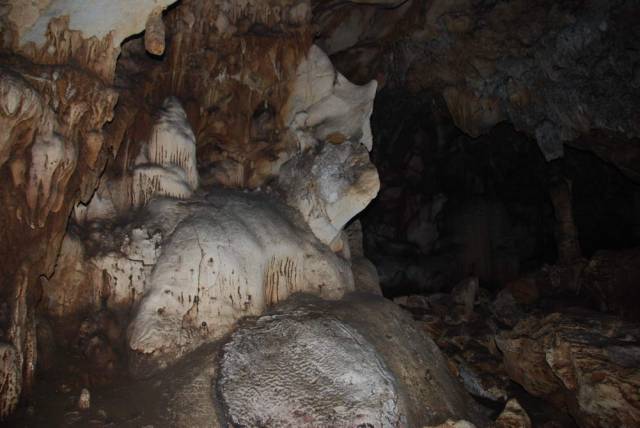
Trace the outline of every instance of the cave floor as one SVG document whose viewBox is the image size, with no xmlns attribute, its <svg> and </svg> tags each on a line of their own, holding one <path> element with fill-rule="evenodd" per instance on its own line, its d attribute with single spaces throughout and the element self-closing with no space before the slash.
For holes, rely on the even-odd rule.
<svg viewBox="0 0 640 428">
<path fill-rule="evenodd" d="M 216 342 L 202 347 L 185 357 L 180 362 L 168 369 L 148 379 L 138 380 L 123 375 L 113 379 L 110 383 L 86 388 L 90 390 L 91 404 L 89 409 L 83 410 L 78 409 L 78 401 L 81 389 L 86 387 L 86 376 L 76 368 L 83 365 L 77 356 L 67 356 L 67 364 L 63 370 L 51 371 L 37 379 L 31 400 L 23 405 L 10 419 L 6 421 L 4 426 L 25 428 L 30 427 L 146 427 L 151 428 L 174 427 L 182 418 L 189 417 L 189 426 L 216 426 L 215 416 L 217 412 L 213 410 L 214 400 L 206 399 L 211 389 L 210 381 L 215 365 L 215 359 L 210 356 L 219 354 L 222 342 Z"/>
</svg>

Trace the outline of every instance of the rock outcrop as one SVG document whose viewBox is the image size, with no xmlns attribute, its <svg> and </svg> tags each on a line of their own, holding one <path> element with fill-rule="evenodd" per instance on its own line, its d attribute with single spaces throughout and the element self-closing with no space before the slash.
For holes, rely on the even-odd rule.
<svg viewBox="0 0 640 428">
<path fill-rule="evenodd" d="M 496 337 L 497 346 L 503 354 L 506 369 L 512 379 L 519 383 L 532 395 L 545 398 L 560 406 L 565 406 L 581 427 L 602 427 L 615 426 L 628 427 L 637 426 L 640 421 L 640 403 L 637 393 L 640 382 L 640 362 L 639 332 L 636 324 L 629 324 L 615 318 L 592 312 L 571 313 L 555 313 L 544 316 L 531 316 L 517 324 L 513 331 L 503 333 Z"/>
<path fill-rule="evenodd" d="M 58 271 L 44 287 L 49 316 L 61 322 L 88 311 L 106 308 L 125 315 L 135 311 L 129 330 L 129 345 L 135 356 L 132 369 L 139 374 L 166 365 L 204 342 L 217 339 L 229 332 L 241 317 L 259 315 L 268 307 L 281 301 L 296 292 L 307 292 L 335 300 L 354 287 L 350 264 L 317 240 L 295 212 L 270 196 L 229 190 L 211 192 L 205 197 L 193 197 L 188 200 L 156 197 L 125 226 L 116 226 L 109 222 L 93 223 L 89 229 L 80 228 L 65 238 L 58 263 Z"/>
<path fill-rule="evenodd" d="M 505 3 L 490 3 L 463 1 L 404 2 L 400 7 L 390 8 L 344 2 L 314 2 L 314 19 L 319 29 L 318 45 L 330 54 L 341 71 L 357 83 L 376 77 L 388 86 L 411 88 L 415 94 L 427 92 L 438 94 L 459 127 L 475 137 L 503 121 L 510 121 L 517 128 L 534 137 L 547 160 L 563 157 L 565 143 L 591 150 L 604 159 L 615 163 L 629 176 L 639 179 L 637 139 L 640 131 L 637 113 L 633 107 L 640 98 L 637 67 L 640 59 L 632 46 L 640 30 L 637 19 L 638 9 L 634 1 L 581 3 L 574 0 L 561 5 L 549 0 L 521 1 Z M 600 131 L 609 137 L 591 137 L 594 131 Z M 610 149 L 615 145 L 626 147 L 625 152 Z"/>
<path fill-rule="evenodd" d="M 362 87 L 354 85 L 334 69 L 328 56 L 317 47 L 313 45 L 307 56 L 299 65 L 293 88 L 284 110 L 284 116 L 289 128 L 295 135 L 301 152 L 283 165 L 278 180 L 278 186 L 284 192 L 287 202 L 299 210 L 317 237 L 327 245 L 335 245 L 341 231 L 348 221 L 365 208 L 376 195 L 379 189 L 379 179 L 375 166 L 370 162 L 368 152 L 372 146 L 372 135 L 369 121 L 377 86 L 375 80 Z"/>
<path fill-rule="evenodd" d="M 418 426 L 440 422 L 456 414 L 483 426 L 487 423 L 449 373 L 444 359 L 433 342 L 411 325 L 411 321 L 388 301 L 372 295 L 353 294 L 344 300 L 327 304 L 315 298 L 300 296 L 291 299 L 250 325 L 239 329 L 225 346 L 218 381 L 218 388 L 231 423 L 253 426 L 263 424 L 301 426 L 333 425 Z"/>
<path fill-rule="evenodd" d="M 234 192 L 213 192 L 203 200 L 193 199 L 185 203 L 168 200 L 159 200 L 150 206 L 150 224 L 163 228 L 164 239 L 153 269 L 147 280 L 142 301 L 129 327 L 129 345 L 132 351 L 142 357 L 147 357 L 160 365 L 165 365 L 204 342 L 219 338 L 229 332 L 241 317 L 260 315 L 267 307 L 284 300 L 293 293 L 306 292 L 330 299 L 338 299 L 346 292 L 353 290 L 353 280 L 349 264 L 334 254 L 320 243 L 309 233 L 292 212 L 267 197 Z"/>
</svg>

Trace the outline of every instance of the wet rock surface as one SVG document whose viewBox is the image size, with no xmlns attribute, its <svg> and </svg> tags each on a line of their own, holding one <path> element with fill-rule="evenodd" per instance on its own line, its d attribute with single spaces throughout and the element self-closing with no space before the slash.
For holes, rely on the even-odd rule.
<svg viewBox="0 0 640 428">
<path fill-rule="evenodd" d="M 492 410 L 505 405 L 502 415 L 494 414 L 496 426 L 533 426 L 555 426 L 607 427 L 609 426 L 637 426 L 640 406 L 636 392 L 638 384 L 640 349 L 638 345 L 638 325 L 615 316 L 587 309 L 588 300 L 546 292 L 533 301 L 531 299 L 533 283 L 531 275 L 497 293 L 480 288 L 472 301 L 466 291 L 475 279 L 470 279 L 454 287 L 451 293 L 442 293 L 425 296 L 407 296 L 394 299 L 396 303 L 411 312 L 419 324 L 436 342 L 447 357 L 450 370 L 473 396 Z M 473 302 L 471 313 L 466 309 L 464 296 Z M 511 295 L 512 291 L 520 295 L 519 302 Z"/>
</svg>

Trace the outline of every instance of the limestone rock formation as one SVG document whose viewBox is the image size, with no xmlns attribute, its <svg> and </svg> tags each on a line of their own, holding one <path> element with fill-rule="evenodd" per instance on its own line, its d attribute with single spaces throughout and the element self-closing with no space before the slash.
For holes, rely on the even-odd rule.
<svg viewBox="0 0 640 428">
<path fill-rule="evenodd" d="M 219 386 L 233 424 L 247 426 L 316 426 L 320 425 L 349 426 L 367 425 L 389 427 L 407 424 L 406 405 L 400 399 L 395 379 L 373 347 L 355 330 L 345 323 L 329 318 L 301 319 L 297 313 L 292 317 L 280 316 L 259 318 L 256 327 L 243 329 L 233 335 L 232 341 L 226 345 Z"/>
<path fill-rule="evenodd" d="M 186 200 L 195 192 L 199 185 L 199 178 L 196 162 L 196 146 L 195 137 L 187 119 L 186 113 L 178 99 L 174 97 L 167 97 L 156 115 L 156 120 L 150 131 L 148 141 L 142 145 L 131 167 L 118 177 L 105 175 L 89 204 L 79 204 L 75 207 L 74 214 L 76 221 L 82 224 L 98 220 L 107 220 L 125 216 L 133 209 L 142 207 L 156 196 L 167 196 Z"/>
<path fill-rule="evenodd" d="M 507 402 L 507 404 L 496 420 L 491 426 L 497 428 L 531 428 L 531 421 L 528 415 L 520 405 L 516 399 L 512 399 Z M 434 427 L 425 427 L 428 428 L 476 428 L 476 425 L 466 420 L 456 420 L 450 419 L 443 423 Z"/>
<path fill-rule="evenodd" d="M 279 186 L 284 192 L 287 203 L 298 209 L 316 236 L 327 245 L 331 245 L 339 238 L 343 227 L 376 196 L 379 186 L 379 181 L 376 169 L 370 162 L 368 153 L 362 145 L 346 142 L 339 145 L 325 144 L 315 150 L 311 150 L 289 161 L 282 167 L 279 178 Z"/>
<path fill-rule="evenodd" d="M 570 1 L 561 5 L 549 0 L 523 1 L 487 4 L 482 2 L 441 0 L 430 2 L 408 1 L 395 8 L 376 7 L 346 2 L 314 2 L 314 21 L 319 29 L 318 45 L 329 53 L 340 70 L 352 80 L 360 82 L 376 77 L 390 86 L 411 88 L 415 94 L 432 91 L 440 95 L 458 126 L 475 137 L 506 119 L 533 137 L 548 160 L 563 156 L 563 143 L 595 151 L 603 159 L 616 163 L 628 176 L 639 177 L 637 145 L 629 138 L 637 138 L 640 131 L 637 113 L 633 107 L 640 97 L 638 78 L 638 53 L 631 47 L 638 32 L 637 5 L 634 1 L 581 3 Z M 611 139 L 626 147 L 626 154 L 612 148 Z M 590 137 L 594 130 L 601 131 L 612 138 Z"/>
<path fill-rule="evenodd" d="M 232 192 L 211 193 L 203 200 L 195 200 L 185 203 L 161 199 L 149 209 L 157 214 L 156 221 L 169 228 L 157 261 L 149 278 L 144 298 L 129 328 L 129 345 L 134 352 L 150 358 L 160 364 L 165 364 L 206 341 L 218 338 L 229 332 L 239 318 L 261 314 L 267 307 L 285 299 L 292 293 L 305 291 L 329 299 L 339 299 L 345 292 L 353 289 L 353 281 L 349 265 L 321 244 L 306 231 L 293 214 L 276 202 L 264 197 Z"/>
<path fill-rule="evenodd" d="M 376 296 L 355 294 L 344 300 L 329 304 L 307 296 L 297 296 L 256 321 L 255 325 L 244 327 L 234 333 L 224 349 L 218 387 L 231 423 L 253 426 L 264 424 L 281 426 L 354 425 L 395 426 L 399 425 L 416 426 L 442 421 L 456 414 L 483 426 L 486 422 L 448 372 L 445 361 L 433 342 L 406 323 L 407 318 L 389 302 Z"/>
<path fill-rule="evenodd" d="M 302 125 L 292 122 L 287 127 L 314 145 L 286 150 L 283 159 L 290 159 L 280 171 L 279 160 L 262 172 L 278 176 L 279 192 L 263 198 L 240 193 L 196 195 L 200 182 L 196 157 L 196 139 L 187 110 L 176 97 L 167 97 L 141 140 L 123 145 L 117 162 L 105 173 L 95 194 L 87 204 L 78 204 L 74 213 L 75 222 L 64 240 L 55 275 L 45 282 L 46 312 L 64 329 L 64 321 L 84 311 L 106 307 L 125 317 L 136 310 L 129 331 L 129 346 L 133 350 L 132 369 L 139 374 L 165 365 L 201 344 L 225 335 L 239 318 L 259 314 L 268 306 L 284 299 L 293 292 L 306 291 L 334 300 L 354 287 L 348 244 L 342 233 L 343 226 L 367 204 L 377 191 L 378 179 L 365 147 L 371 143 L 369 121 L 376 84 L 359 87 L 341 78 L 317 99 L 300 98 L 297 94 L 310 88 L 309 83 L 299 76 L 291 85 L 296 88 L 288 103 L 280 105 L 278 115 L 293 105 L 298 116 L 312 114 L 315 122 Z M 330 222 L 330 237 L 317 233 L 321 242 L 307 232 L 294 213 L 277 202 L 278 197 L 299 210 L 311 198 L 316 210 Z M 369 287 L 375 289 L 377 282 L 375 271 L 361 253 L 357 265 Z M 265 137 L 271 114 L 268 108 L 255 117 L 254 136 Z M 262 173 L 246 171 L 238 185 L 261 181 Z M 312 164 L 314 177 L 301 179 L 300 161 Z M 335 73 L 326 55 L 314 47 L 308 57 L 325 59 L 334 77 Z M 329 129 L 340 133 L 350 140 L 338 141 L 326 135 Z M 302 210 L 303 217 L 316 233 L 315 225 Z M 305 194 L 309 182 L 319 186 Z M 114 124 L 113 132 L 122 132 L 119 124 Z M 336 255 L 322 244 L 330 244 Z"/>
<path fill-rule="evenodd" d="M 548 399 L 560 406 L 565 406 L 581 427 L 637 426 L 640 421 L 640 403 L 637 392 L 640 381 L 640 371 L 638 364 L 640 358 L 639 333 L 636 325 L 626 323 L 618 319 L 592 312 L 556 313 L 545 316 L 531 316 L 517 324 L 513 331 L 503 333 L 496 337 L 496 343 L 503 354 L 506 368 L 511 378 L 518 382 L 531 394 Z"/>
<path fill-rule="evenodd" d="M 568 143 L 610 161 L 629 177 L 640 180 L 638 100 L 640 96 L 639 16 L 634 0 L 579 2 L 528 1 L 308 0 L 6 0 L 0 7 L 0 419 L 5 417 L 33 391 L 36 367 L 60 369 L 47 347 L 71 353 L 99 375 L 77 375 L 88 384 L 124 372 L 124 353 L 131 357 L 131 369 L 140 376 L 179 361 L 195 350 L 238 329 L 227 348 L 219 390 L 233 422 L 261 424 L 267 411 L 286 421 L 420 426 L 459 418 L 484 423 L 448 368 L 476 395 L 502 404 L 511 396 L 503 384 L 504 367 L 530 391 L 568 409 L 583 426 L 638 424 L 636 330 L 605 317 L 525 320 L 518 303 L 535 301 L 543 293 L 515 284 L 490 304 L 474 283 L 448 296 L 405 298 L 406 306 L 423 317 L 419 330 L 386 300 L 362 295 L 335 302 L 354 290 L 381 294 L 376 267 L 366 258 L 357 226 L 344 230 L 381 189 L 378 172 L 369 158 L 373 142 L 370 120 L 377 91 L 384 86 L 451 114 L 456 126 L 475 137 L 505 120 L 536 141 L 547 161 L 562 157 Z M 412 186 L 436 190 L 427 197 L 414 197 L 398 182 L 383 190 L 387 218 L 401 219 L 405 229 L 382 228 L 378 236 L 394 250 L 392 258 L 380 252 L 380 275 L 421 290 L 438 289 L 473 274 L 482 281 L 510 280 L 541 242 L 522 242 L 517 216 L 544 217 L 522 203 L 515 211 L 498 201 L 441 195 L 428 174 L 448 147 L 445 126 L 428 131 L 428 147 L 421 152 L 401 128 L 417 118 L 401 113 L 399 129 L 381 135 L 398 154 L 399 176 L 409 176 Z M 561 229 L 560 258 L 567 265 L 550 268 L 550 283 L 580 285 L 606 310 L 633 318 L 634 272 L 624 269 L 637 262 L 637 250 L 597 254 L 583 273 L 570 186 L 563 187 L 553 200 Z M 216 357 L 211 351 L 185 376 L 170 411 L 180 413 L 176 426 L 224 423 L 211 399 Z M 271 391 L 271 378 L 284 385 L 305 380 L 298 414 Z M 502 424 L 529 424 L 515 402 L 508 401 Z M 478 175 L 466 174 L 463 180 L 475 196 L 492 193 Z M 501 326 L 517 326 L 498 338 L 507 363 L 503 366 L 493 337 L 498 328 L 491 317 Z M 485 163 L 509 179 L 517 166 L 494 165 L 498 152 Z M 433 333 L 450 358 L 448 364 L 420 329 Z M 283 302 L 299 291 L 332 301 L 332 305 L 312 298 Z M 101 393 L 93 393 L 86 414 L 100 410 Z M 269 316 L 239 324 L 244 317 L 258 317 L 274 305 L 283 305 Z M 450 208 L 453 212 L 450 237 L 441 218 Z M 255 382 L 261 396 L 247 402 Z"/>
<path fill-rule="evenodd" d="M 202 198 L 191 198 L 187 201 L 170 198 L 156 198 L 130 223 L 123 228 L 106 222 L 96 224 L 94 231 L 79 229 L 80 238 L 70 234 L 64 240 L 56 274 L 46 283 L 45 292 L 49 314 L 60 321 L 91 308 L 98 309 L 105 306 L 121 313 L 136 312 L 129 329 L 129 345 L 139 359 L 140 368 L 132 367 L 138 372 L 164 365 L 205 342 L 217 339 L 230 331 L 240 318 L 260 314 L 269 306 L 285 299 L 292 293 L 304 291 L 335 300 L 354 288 L 350 265 L 315 239 L 293 211 L 270 197 L 264 195 L 230 191 L 215 191 Z"/>
<path fill-rule="evenodd" d="M 176 0 L 145 0 L 133 3 L 123 0 L 108 2 L 93 1 L 83 3 L 82 7 L 78 7 L 73 0 L 57 0 L 31 3 L 18 0 L 9 0 L 8 5 L 8 13 L 3 14 L 0 21 L 7 32 L 2 41 L 5 48 L 10 48 L 37 62 L 53 64 L 63 64 L 72 59 L 79 59 L 92 70 L 106 79 L 113 77 L 116 59 L 119 53 L 122 41 L 131 35 L 144 31 L 148 16 L 156 15 Z"/>
<path fill-rule="evenodd" d="M 180 102 L 174 97 L 169 97 L 164 101 L 155 124 L 151 131 L 149 142 L 142 149 L 136 160 L 136 165 L 132 172 L 133 177 L 131 186 L 132 204 L 135 207 L 143 206 L 155 196 L 167 196 L 184 199 L 188 198 L 198 187 L 199 178 L 196 163 L 196 152 L 195 137 Z"/>
<path fill-rule="evenodd" d="M 5 343 L 0 343 L 0 419 L 6 418 L 15 408 L 18 402 L 22 388 L 22 376 L 17 353 L 14 347 Z"/>
<path fill-rule="evenodd" d="M 504 409 L 495 422 L 495 428 L 531 428 L 532 426 L 531 421 L 528 415 L 517 400 L 518 399 L 510 399 L 507 403 Z"/>
<path fill-rule="evenodd" d="M 359 220 L 353 220 L 344 231 L 349 250 L 350 261 L 354 279 L 354 286 L 357 291 L 365 292 L 382 295 L 378 273 L 375 265 L 370 260 L 365 257 L 363 245 L 363 235 L 362 226 Z"/>
<path fill-rule="evenodd" d="M 496 348 L 494 336 L 499 332 L 496 321 L 492 317 L 486 290 L 478 289 L 477 278 L 469 278 L 456 286 L 450 294 L 440 293 L 424 296 L 414 295 L 398 297 L 394 301 L 412 313 L 417 322 L 436 343 L 447 357 L 449 368 L 471 395 L 497 403 L 505 403 L 511 394 L 510 381 L 502 362 L 502 356 Z"/>
<path fill-rule="evenodd" d="M 15 349 L 20 383 L 14 391 L 29 394 L 35 368 L 35 308 L 40 296 L 40 287 L 54 272 L 59 248 L 63 240 L 70 212 L 78 201 L 89 202 L 105 165 L 109 149 L 117 149 L 118 141 L 110 141 L 103 128 L 111 119 L 119 95 L 112 86 L 117 57 L 122 40 L 144 29 L 144 22 L 152 6 L 166 7 L 170 2 L 138 2 L 130 7 L 123 7 L 124 2 L 72 2 L 63 0 L 46 2 L 9 1 L 2 5 L 0 14 L 0 166 L 4 179 L 0 191 L 3 208 L 0 212 L 0 240 L 3 244 L 0 250 L 3 262 L 0 266 L 0 299 L 7 303 L 13 316 L 5 336 Z M 13 401 L 8 390 L 2 390 L 1 398 Z"/>
<path fill-rule="evenodd" d="M 279 187 L 284 192 L 287 202 L 299 210 L 317 237 L 323 242 L 329 245 L 335 241 L 343 227 L 375 197 L 379 188 L 379 181 L 376 169 L 370 162 L 367 150 L 371 150 L 372 138 L 369 120 L 373 107 L 376 85 L 375 81 L 360 87 L 351 83 L 334 69 L 327 55 L 313 45 L 304 61 L 299 65 L 291 94 L 284 109 L 284 116 L 289 128 L 295 135 L 301 152 L 283 165 L 278 180 Z"/>
</svg>

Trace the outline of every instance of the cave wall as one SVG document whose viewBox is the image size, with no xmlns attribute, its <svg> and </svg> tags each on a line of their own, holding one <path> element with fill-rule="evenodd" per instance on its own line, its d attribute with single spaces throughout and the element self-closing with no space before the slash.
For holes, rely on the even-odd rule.
<svg viewBox="0 0 640 428">
<path fill-rule="evenodd" d="M 590 258 L 599 250 L 620 250 L 632 248 L 640 243 L 636 225 L 640 214 L 636 203 L 640 186 L 622 173 L 620 169 L 591 152 L 567 146 L 563 158 L 548 163 L 532 138 L 507 123 L 499 124 L 482 136 L 472 138 L 457 127 L 444 101 L 427 93 L 415 94 L 386 87 L 378 95 L 372 121 L 375 139 L 372 158 L 380 173 L 381 189 L 379 196 L 360 217 L 364 227 L 366 253 L 378 266 L 384 292 L 391 296 L 407 293 L 430 292 L 451 287 L 468 276 L 477 276 L 485 287 L 501 287 L 546 264 L 573 264 L 583 257 Z"/>
<path fill-rule="evenodd" d="M 35 308 L 55 268 L 57 255 L 73 208 L 78 202 L 89 204 L 101 177 L 119 176 L 134 160 L 153 123 L 153 114 L 169 94 L 181 98 L 199 143 L 198 156 L 211 171 L 218 162 L 232 167 L 221 166 L 223 178 L 217 181 L 236 186 L 259 186 L 271 172 L 271 161 L 264 167 L 258 160 L 276 158 L 287 140 L 273 137 L 284 122 L 279 115 L 299 62 L 312 43 L 308 36 L 309 4 L 297 1 L 253 2 L 181 2 L 181 7 L 163 11 L 172 2 L 92 2 L 77 8 L 72 1 L 59 0 L 26 5 L 19 1 L 9 2 L 0 13 L 1 35 L 1 122 L 2 132 L 0 166 L 4 184 L 0 190 L 3 208 L 0 218 L 3 263 L 0 268 L 2 300 L 10 303 L 2 318 L 4 338 L 14 346 L 13 393 L 3 395 L 3 415 L 12 410 L 24 384 L 27 391 L 35 368 Z"/>
<path fill-rule="evenodd" d="M 516 129 L 534 137 L 548 161 L 562 157 L 564 142 L 591 150 L 604 159 L 615 164 L 631 178 L 638 180 L 638 113 L 636 107 L 640 94 L 640 56 L 634 44 L 640 33 L 638 18 L 640 11 L 635 1 L 566 1 L 560 3 L 546 0 L 505 2 L 487 1 L 409 1 L 386 8 L 356 5 L 346 2 L 314 2 L 314 20 L 319 30 L 317 43 L 331 54 L 338 68 L 354 81 L 376 78 L 386 85 L 409 88 L 414 94 L 425 90 L 443 98 L 457 126 L 472 136 L 477 136 L 503 121 L 509 121 Z"/>
<path fill-rule="evenodd" d="M 588 183 L 579 166 L 594 164 L 587 160 L 571 165 L 572 151 L 563 144 L 587 150 L 616 166 L 628 178 L 640 180 L 639 120 L 640 54 L 633 43 L 640 35 L 635 1 L 301 1 L 299 0 L 201 2 L 185 0 L 174 6 L 170 0 L 127 2 L 84 2 L 81 8 L 72 0 L 26 2 L 11 0 L 0 8 L 0 297 L 8 303 L 0 319 L 4 340 L 12 345 L 14 394 L 3 405 L 2 414 L 14 407 L 22 386 L 28 391 L 37 359 L 35 347 L 36 308 L 54 270 L 69 218 L 77 204 L 88 205 L 95 193 L 99 198 L 114 196 L 114 183 L 120 183 L 135 164 L 157 121 L 157 111 L 167 97 L 176 96 L 194 133 L 201 185 L 252 189 L 270 188 L 284 164 L 299 150 L 299 142 L 290 131 L 294 106 L 286 104 L 295 88 L 301 65 L 315 42 L 346 77 L 334 73 L 328 91 L 334 94 L 349 78 L 360 85 L 374 79 L 377 82 L 367 86 L 362 99 L 371 98 L 376 86 L 406 90 L 408 96 L 439 104 L 455 125 L 469 136 L 478 137 L 504 120 L 536 142 L 547 162 L 569 153 L 568 172 L 573 168 L 576 193 L 595 190 L 597 196 L 624 187 L 615 200 L 637 213 L 638 197 L 634 187 L 623 183 L 610 169 L 601 173 L 609 182 Z M 394 152 L 411 154 L 400 163 L 416 190 L 406 206 L 393 215 L 403 215 L 406 223 L 417 216 L 437 225 L 443 205 L 436 196 L 454 192 L 427 174 L 431 154 L 451 150 L 443 143 L 452 126 L 435 125 L 436 134 L 412 140 L 401 135 L 379 133 Z M 606 211 L 583 216 L 589 210 L 578 198 L 575 209 L 579 227 L 586 231 L 581 243 L 588 253 L 605 244 L 593 231 L 604 220 L 636 226 L 631 215 Z M 501 144 L 477 154 L 459 148 L 470 142 L 467 136 L 454 148 L 494 174 L 514 165 L 491 165 Z M 335 206 L 325 242 L 338 252 L 345 248 L 337 234 L 346 221 L 342 206 Z M 348 137 L 371 141 L 366 128 L 321 137 L 337 147 Z M 549 236 L 545 220 L 536 226 L 531 218 L 551 215 L 544 202 L 526 223 L 543 236 Z M 486 208 L 497 215 L 498 229 L 518 215 L 512 207 Z M 375 193 L 377 176 L 362 162 L 367 179 L 356 187 Z M 516 143 L 536 167 L 544 168 L 540 154 Z M 509 186 L 494 189 L 520 197 L 514 189 L 528 184 L 501 179 Z M 543 253 L 549 244 L 544 237 L 524 251 Z M 431 242 L 413 242 L 420 254 L 433 250 Z M 477 179 L 455 185 L 474 194 Z M 452 156 L 452 171 L 466 164 Z M 369 155 L 360 147 L 356 158 L 365 159 Z M 539 180 L 534 170 L 522 180 Z M 517 201 L 522 212 L 532 200 Z M 362 209 L 362 192 L 353 192 Z M 415 114 L 401 120 L 421 120 Z"/>
</svg>

